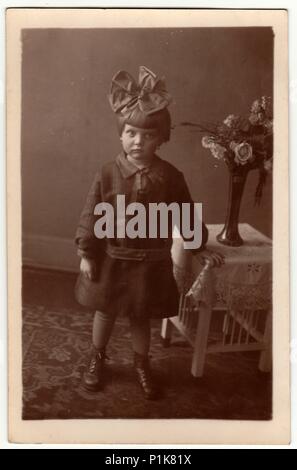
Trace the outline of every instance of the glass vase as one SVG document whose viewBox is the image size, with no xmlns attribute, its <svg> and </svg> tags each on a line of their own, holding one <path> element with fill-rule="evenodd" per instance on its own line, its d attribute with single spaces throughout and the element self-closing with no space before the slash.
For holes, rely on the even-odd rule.
<svg viewBox="0 0 297 470">
<path fill-rule="evenodd" d="M 240 246 L 244 243 L 239 233 L 238 226 L 240 207 L 244 188 L 247 177 L 248 172 L 243 167 L 241 171 L 235 172 L 230 172 L 229 181 L 229 193 L 227 211 L 225 222 L 224 226 L 222 230 L 217 236 L 217 241 L 225 245 L 234 246 Z"/>
</svg>

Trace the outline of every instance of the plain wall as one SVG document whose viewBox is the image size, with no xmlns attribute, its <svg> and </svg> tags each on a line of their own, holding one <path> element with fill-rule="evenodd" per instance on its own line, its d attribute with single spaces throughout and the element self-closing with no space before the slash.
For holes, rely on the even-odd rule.
<svg viewBox="0 0 297 470">
<path fill-rule="evenodd" d="M 111 78 L 120 69 L 125 69 L 137 78 L 139 65 L 145 65 L 160 76 L 165 75 L 168 90 L 174 98 L 170 108 L 174 128 L 170 142 L 161 148 L 159 155 L 173 163 L 184 173 L 194 200 L 203 203 L 204 220 L 208 223 L 223 223 L 228 199 L 228 172 L 223 162 L 215 160 L 209 151 L 201 147 L 201 135 L 190 131 L 189 128 L 176 126 L 183 121 L 221 121 L 229 114 L 247 114 L 252 101 L 262 95 L 273 95 L 273 33 L 271 28 L 229 28 L 155 29 L 46 29 L 24 30 L 22 36 L 22 209 L 24 234 L 73 239 L 80 212 L 95 171 L 99 170 L 102 163 L 114 157 L 121 149 L 113 115 L 107 99 Z M 271 237 L 272 222 L 272 182 L 269 176 L 260 208 L 253 204 L 258 172 L 254 171 L 249 174 L 240 212 L 240 220 L 249 223 Z"/>
</svg>

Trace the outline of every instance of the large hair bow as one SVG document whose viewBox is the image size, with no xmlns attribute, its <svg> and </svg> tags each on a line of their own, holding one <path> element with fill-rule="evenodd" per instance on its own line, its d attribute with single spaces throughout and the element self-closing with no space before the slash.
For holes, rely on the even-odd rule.
<svg viewBox="0 0 297 470">
<path fill-rule="evenodd" d="M 120 113 L 125 116 L 130 115 L 133 110 L 138 107 L 144 114 L 152 114 L 165 108 L 169 105 L 171 98 L 166 89 L 164 78 L 160 79 L 151 71 L 144 66 L 139 66 L 139 79 L 137 84 L 131 75 L 127 72 L 122 70 L 116 73 L 112 80 L 109 99 L 112 110 L 116 113 Z"/>
</svg>

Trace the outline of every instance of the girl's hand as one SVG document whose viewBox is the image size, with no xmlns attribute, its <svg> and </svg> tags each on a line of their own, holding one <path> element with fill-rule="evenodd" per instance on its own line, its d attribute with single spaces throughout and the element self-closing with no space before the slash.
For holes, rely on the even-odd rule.
<svg viewBox="0 0 297 470">
<path fill-rule="evenodd" d="M 80 267 L 80 271 L 91 281 L 95 279 L 96 275 L 96 264 L 94 260 L 85 258 L 82 258 L 81 260 Z"/>
<path fill-rule="evenodd" d="M 223 264 L 225 263 L 225 259 L 223 255 L 217 252 L 206 249 L 201 254 L 200 252 L 201 262 L 204 264 L 209 264 L 211 268 L 212 267 L 219 267 Z"/>
</svg>

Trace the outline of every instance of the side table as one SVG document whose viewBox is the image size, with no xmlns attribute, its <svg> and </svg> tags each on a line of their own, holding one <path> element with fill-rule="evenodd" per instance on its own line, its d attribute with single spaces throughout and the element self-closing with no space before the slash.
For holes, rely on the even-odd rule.
<svg viewBox="0 0 297 470">
<path fill-rule="evenodd" d="M 272 243 L 270 239 L 248 224 L 240 224 L 239 229 L 245 244 L 240 247 L 232 247 L 223 245 L 217 242 L 216 235 L 221 231 L 222 225 L 208 225 L 209 237 L 207 248 L 221 253 L 225 258 L 225 262 L 220 268 L 212 268 L 209 264 L 203 265 L 199 254 L 194 257 L 190 251 L 183 248 L 183 241 L 180 237 L 174 239 L 172 250 L 172 256 L 174 264 L 174 272 L 180 293 L 179 311 L 177 316 L 163 320 L 161 334 L 164 342 L 169 344 L 173 325 L 186 338 L 193 347 L 193 357 L 191 371 L 194 377 L 199 377 L 203 375 L 206 355 L 210 353 L 221 353 L 241 351 L 261 351 L 259 363 L 260 371 L 271 371 L 272 361 L 271 345 L 272 341 Z M 212 317 L 217 310 L 225 311 L 224 321 L 218 340 L 215 344 L 209 344 L 210 325 Z"/>
</svg>

